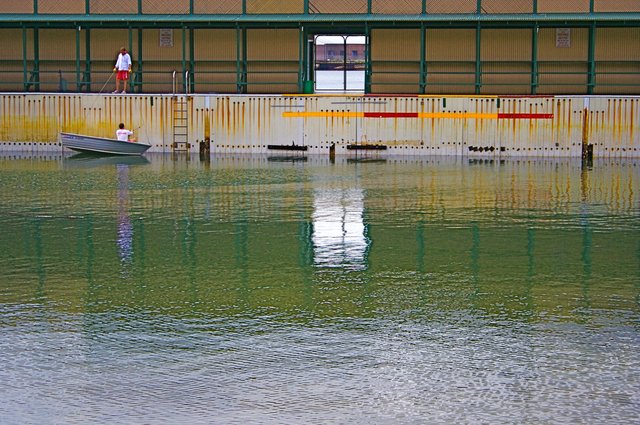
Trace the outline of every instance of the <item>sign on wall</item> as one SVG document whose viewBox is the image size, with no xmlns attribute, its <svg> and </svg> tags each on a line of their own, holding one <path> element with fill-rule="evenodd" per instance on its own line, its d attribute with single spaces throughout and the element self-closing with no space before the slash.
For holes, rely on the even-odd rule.
<svg viewBox="0 0 640 425">
<path fill-rule="evenodd" d="M 159 32 L 159 46 L 162 47 L 173 47 L 173 30 L 171 29 L 160 29 Z"/>
<path fill-rule="evenodd" d="M 556 28 L 556 48 L 571 48 L 571 28 Z"/>
</svg>

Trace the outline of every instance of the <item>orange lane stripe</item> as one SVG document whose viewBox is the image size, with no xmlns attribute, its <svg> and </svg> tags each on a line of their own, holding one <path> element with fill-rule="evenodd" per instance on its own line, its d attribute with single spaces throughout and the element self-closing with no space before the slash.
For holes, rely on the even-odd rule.
<svg viewBox="0 0 640 425">
<path fill-rule="evenodd" d="M 523 119 L 553 119 L 554 115 L 547 113 L 478 113 L 456 112 L 421 113 L 409 112 L 363 112 L 341 111 L 323 111 L 301 112 L 295 111 L 293 112 L 283 112 L 282 116 L 286 118 L 378 118 L 382 119 L 397 118 L 445 119 L 487 119 L 491 120 L 496 119 L 508 119 L 512 120 Z"/>
</svg>

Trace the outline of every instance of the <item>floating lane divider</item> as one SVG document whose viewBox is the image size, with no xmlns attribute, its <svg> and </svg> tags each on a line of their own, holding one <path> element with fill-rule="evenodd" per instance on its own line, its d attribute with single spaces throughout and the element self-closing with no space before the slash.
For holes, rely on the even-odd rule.
<svg viewBox="0 0 640 425">
<path fill-rule="evenodd" d="M 371 118 L 394 119 L 402 118 L 407 119 L 461 119 L 514 120 L 527 119 L 532 120 L 541 119 L 545 120 L 554 118 L 554 114 L 550 113 L 484 113 L 450 112 L 425 113 L 413 112 L 364 112 L 342 111 L 311 111 L 307 112 L 301 111 L 294 111 L 290 112 L 283 112 L 282 116 L 286 118 Z"/>
</svg>

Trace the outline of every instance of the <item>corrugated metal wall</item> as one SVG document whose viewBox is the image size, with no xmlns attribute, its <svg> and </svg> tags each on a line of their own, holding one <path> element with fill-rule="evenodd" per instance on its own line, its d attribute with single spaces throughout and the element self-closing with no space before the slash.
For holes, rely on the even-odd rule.
<svg viewBox="0 0 640 425">
<path fill-rule="evenodd" d="M 593 144 L 595 157 L 640 157 L 640 99 L 636 97 L 487 97 L 375 96 L 230 96 L 196 95 L 189 98 L 189 133 L 193 152 L 198 150 L 197 142 L 210 138 L 212 153 L 266 153 L 268 145 L 305 145 L 309 153 L 327 154 L 331 145 L 335 146 L 337 155 L 354 155 L 349 145 L 385 145 L 387 150 L 359 153 L 366 155 L 449 155 L 471 157 L 580 157 L 583 140 Z M 139 140 L 153 145 L 152 151 L 171 151 L 173 104 L 172 96 L 102 95 L 18 95 L 2 94 L 0 102 L 0 150 L 53 148 L 60 130 L 112 138 L 119 121 L 135 131 Z"/>
<path fill-rule="evenodd" d="M 420 30 L 408 29 L 403 30 L 395 29 L 376 29 L 371 31 L 371 68 L 372 74 L 371 89 L 372 93 L 419 93 L 420 63 L 421 56 L 420 47 Z"/>
<path fill-rule="evenodd" d="M 473 93 L 475 89 L 475 83 L 476 31 L 468 29 L 426 29 L 426 58 L 427 62 L 426 93 Z"/>
</svg>

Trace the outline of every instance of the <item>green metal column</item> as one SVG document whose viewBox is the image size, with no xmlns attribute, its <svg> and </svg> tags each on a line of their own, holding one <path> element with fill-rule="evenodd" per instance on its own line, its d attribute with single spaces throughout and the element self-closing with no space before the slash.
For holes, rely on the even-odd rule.
<svg viewBox="0 0 640 425">
<path fill-rule="evenodd" d="M 372 0 L 367 0 L 367 14 L 371 14 L 372 12 Z"/>
<path fill-rule="evenodd" d="M 143 56 L 143 30 L 138 28 L 138 37 L 137 60 L 137 65 L 135 75 L 136 92 L 141 93 L 143 90 L 143 69 L 144 65 Z"/>
<path fill-rule="evenodd" d="M 91 37 L 90 35 L 91 31 L 88 27 L 85 30 L 85 74 L 83 78 L 83 81 L 86 86 L 86 91 L 91 93 L 91 80 L 92 82 L 91 73 Z"/>
<path fill-rule="evenodd" d="M 588 59 L 587 94 L 593 94 L 595 90 L 596 82 L 596 72 L 595 55 L 596 33 L 596 23 L 593 21 L 589 28 L 588 37 Z M 590 0 L 589 11 L 590 15 L 594 13 L 594 6 L 595 0 Z"/>
<path fill-rule="evenodd" d="M 189 14 L 192 15 L 194 14 L 194 0 L 190 0 L 189 3 Z"/>
<path fill-rule="evenodd" d="M 246 42 L 247 36 L 246 29 L 239 26 L 236 27 L 236 84 L 237 88 L 236 90 L 238 94 L 247 93 L 247 49 Z"/>
<path fill-rule="evenodd" d="M 422 0 L 422 7 L 421 12 L 422 14 L 426 14 L 427 12 L 427 0 Z"/>
<path fill-rule="evenodd" d="M 190 91 L 192 94 L 195 90 L 195 49 L 194 42 L 195 38 L 194 33 L 194 29 L 190 27 L 189 32 L 189 69 L 191 73 L 190 86 Z"/>
<path fill-rule="evenodd" d="M 299 32 L 299 53 L 298 76 L 298 92 L 303 94 L 304 88 L 305 73 L 306 53 L 306 34 L 302 25 L 300 25 Z M 308 1 L 305 0 L 305 6 Z"/>
<path fill-rule="evenodd" d="M 531 67 L 531 94 L 537 94 L 537 89 L 539 76 L 538 63 L 538 39 L 539 27 L 537 23 L 536 23 L 532 31 L 532 60 Z"/>
<path fill-rule="evenodd" d="M 365 94 L 371 93 L 371 75 L 372 71 L 371 54 L 371 49 L 372 39 L 370 29 L 368 23 L 365 23 L 365 85 Z"/>
<path fill-rule="evenodd" d="M 596 26 L 595 22 L 590 25 L 588 35 L 588 79 L 587 94 L 593 94 L 597 83 L 596 80 L 596 69 L 595 56 L 596 34 Z"/>
<path fill-rule="evenodd" d="M 81 52 L 80 43 L 80 36 L 81 28 L 82 27 L 78 26 L 75 33 L 76 35 L 75 39 L 76 43 L 76 92 L 82 92 L 81 72 L 80 67 L 81 67 L 80 60 L 80 50 Z"/>
<path fill-rule="evenodd" d="M 88 15 L 90 14 L 90 4 L 91 0 L 85 0 L 85 14 Z"/>
<path fill-rule="evenodd" d="M 28 81 L 28 72 L 27 68 L 28 66 L 27 57 L 28 53 L 27 48 L 27 30 L 23 25 L 22 32 L 22 40 L 23 62 L 23 85 L 24 91 L 28 91 L 29 86 Z"/>
<path fill-rule="evenodd" d="M 481 90 L 482 80 L 482 72 L 481 49 L 481 26 L 478 22 L 476 29 L 476 53 L 475 76 L 475 94 L 480 94 Z M 480 5 L 480 0 L 478 2 Z"/>
<path fill-rule="evenodd" d="M 36 92 L 40 92 L 40 85 L 39 62 L 39 31 L 38 27 L 33 29 L 34 55 L 34 67 L 31 79 L 35 78 L 35 82 L 34 89 Z"/>
<path fill-rule="evenodd" d="M 426 30 L 424 22 L 422 21 L 420 31 L 420 69 L 419 86 L 419 90 L 420 94 L 424 94 L 426 91 L 427 74 L 426 51 Z M 424 8 L 424 1 L 423 6 Z"/>
<path fill-rule="evenodd" d="M 33 3 L 33 13 L 37 15 L 38 13 L 38 0 L 34 0 Z"/>
<path fill-rule="evenodd" d="M 138 13 L 139 15 L 143 14 L 143 11 L 142 0 L 138 0 Z"/>
<path fill-rule="evenodd" d="M 305 14 L 309 14 L 309 0 L 304 0 L 303 7 L 303 13 Z"/>
<path fill-rule="evenodd" d="M 183 84 L 185 92 L 186 93 L 188 89 L 187 83 L 187 78 L 183 78 L 186 76 L 187 69 L 186 50 L 187 49 L 186 44 L 186 28 L 184 25 L 182 28 L 182 68 Z"/>
</svg>

